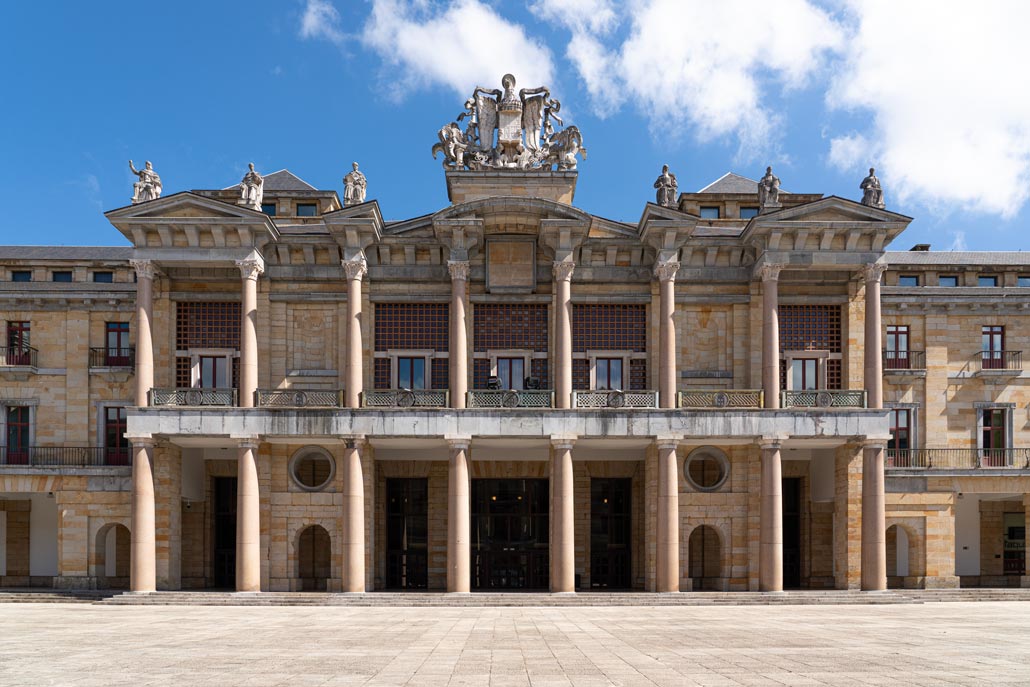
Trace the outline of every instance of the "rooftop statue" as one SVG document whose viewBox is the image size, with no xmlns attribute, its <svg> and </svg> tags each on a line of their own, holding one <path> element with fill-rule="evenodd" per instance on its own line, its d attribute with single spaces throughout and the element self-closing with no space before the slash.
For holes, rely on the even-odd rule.
<svg viewBox="0 0 1030 687">
<path fill-rule="evenodd" d="M 237 204 L 257 210 L 261 209 L 263 197 L 263 179 L 261 175 L 255 171 L 253 163 L 249 163 L 249 170 L 242 179 L 239 186 L 240 192 L 240 198 L 237 202 Z"/>
<path fill-rule="evenodd" d="M 770 209 L 775 209 L 781 207 L 778 197 L 780 188 L 780 179 L 773 174 L 771 166 L 767 168 L 765 176 L 758 182 L 757 187 L 760 212 Z"/>
<path fill-rule="evenodd" d="M 357 162 L 352 162 L 352 170 L 343 178 L 344 188 L 344 206 L 356 205 L 364 202 L 366 197 L 367 181 L 365 175 L 359 171 L 359 166 Z"/>
<path fill-rule="evenodd" d="M 477 87 L 454 122 L 446 125 L 438 131 L 439 142 L 433 146 L 433 158 L 440 152 L 444 157 L 444 168 L 478 170 L 498 169 L 575 170 L 577 165 L 577 155 L 587 156 L 579 129 L 573 125 L 555 132 L 554 123 L 565 126 L 559 115 L 560 102 L 551 98 L 549 88 L 543 87 L 515 90 L 515 77 L 507 73 L 502 79 L 502 90 Z M 463 132 L 459 123 L 467 118 L 468 122 Z"/>
<path fill-rule="evenodd" d="M 879 179 L 875 175 L 875 168 L 870 168 L 868 176 L 862 180 L 860 187 L 863 191 L 862 204 L 868 206 L 881 209 L 885 208 L 883 192 Z"/>
<path fill-rule="evenodd" d="M 129 160 L 129 166 L 132 173 L 138 177 L 138 181 L 133 183 L 133 195 L 131 200 L 132 204 L 136 204 L 159 198 L 161 194 L 162 188 L 160 177 L 154 170 L 150 161 L 146 161 L 144 169 L 138 171 L 134 166 L 132 160 Z"/>
<path fill-rule="evenodd" d="M 663 165 L 661 174 L 654 183 L 654 188 L 657 189 L 656 196 L 656 205 L 667 207 L 674 207 L 676 202 L 676 195 L 678 187 L 677 181 L 675 175 L 670 172 L 668 165 Z"/>
</svg>

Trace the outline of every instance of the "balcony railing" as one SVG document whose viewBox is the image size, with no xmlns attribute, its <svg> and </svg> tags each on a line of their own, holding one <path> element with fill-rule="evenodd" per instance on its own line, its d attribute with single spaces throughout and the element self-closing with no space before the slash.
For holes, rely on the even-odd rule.
<svg viewBox="0 0 1030 687">
<path fill-rule="evenodd" d="M 711 408 L 715 409 L 730 408 L 760 408 L 764 406 L 764 390 L 727 390 L 691 389 L 678 392 L 678 408 Z"/>
<path fill-rule="evenodd" d="M 925 352 L 920 350 L 883 350 L 883 369 L 886 374 L 892 371 L 901 371 L 926 370 L 925 356 Z"/>
<path fill-rule="evenodd" d="M 979 362 L 981 371 L 1007 371 L 1018 372 L 1022 370 L 1022 362 L 1021 351 L 987 351 L 985 350 L 974 356 L 974 362 Z"/>
<path fill-rule="evenodd" d="M 338 408 L 344 406 L 344 390 L 302 390 L 298 389 L 260 390 L 255 391 L 255 407 L 278 408 Z"/>
<path fill-rule="evenodd" d="M 781 408 L 866 408 L 866 390 L 803 390 L 801 391 L 781 391 Z"/>
<path fill-rule="evenodd" d="M 884 465 L 888 469 L 966 469 L 997 468 L 1030 469 L 1030 448 L 987 449 L 967 448 L 928 448 L 924 449 L 888 449 Z"/>
<path fill-rule="evenodd" d="M 38 350 L 30 346 L 20 345 L 22 346 L 4 347 L 0 347 L 0 367 L 27 367 L 35 369 L 37 366 Z"/>
<path fill-rule="evenodd" d="M 0 465 L 34 467 L 80 467 L 125 466 L 130 465 L 130 450 L 126 448 L 82 447 L 52 447 L 30 446 L 26 447 L 0 446 Z"/>
<path fill-rule="evenodd" d="M 588 391 L 574 391 L 572 395 L 572 407 L 577 408 L 595 409 L 610 408 L 658 408 L 658 392 L 649 390 L 633 391 L 611 390 L 590 390 Z"/>
<path fill-rule="evenodd" d="M 115 348 L 95 347 L 89 349 L 89 368 L 135 368 L 135 348 Z"/>
<path fill-rule="evenodd" d="M 178 388 L 170 389 L 154 388 L 149 391 L 148 397 L 150 406 L 205 406 L 228 407 L 237 406 L 237 388 Z"/>
<path fill-rule="evenodd" d="M 413 407 L 444 408 L 449 406 L 449 390 L 408 389 L 381 389 L 379 390 L 364 390 L 361 395 L 361 406 L 367 408 L 408 408 Z"/>
<path fill-rule="evenodd" d="M 554 390 L 473 390 L 467 392 L 466 401 L 467 408 L 551 408 L 554 404 Z"/>
</svg>

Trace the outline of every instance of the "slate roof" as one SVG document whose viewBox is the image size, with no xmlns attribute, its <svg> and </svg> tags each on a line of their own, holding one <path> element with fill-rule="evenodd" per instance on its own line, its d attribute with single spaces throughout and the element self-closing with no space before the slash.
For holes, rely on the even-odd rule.
<svg viewBox="0 0 1030 687">
<path fill-rule="evenodd" d="M 127 260 L 132 257 L 133 247 L 123 246 L 0 246 L 0 260 L 110 260 L 114 261 Z"/>
<path fill-rule="evenodd" d="M 263 192 L 298 191 L 317 191 L 319 190 L 301 179 L 288 170 L 284 169 L 269 174 L 263 175 Z M 240 184 L 236 183 L 221 190 L 228 190 L 236 187 Z"/>
<path fill-rule="evenodd" d="M 728 172 L 718 179 L 696 193 L 730 194 L 757 194 L 757 181 L 731 172 Z M 780 193 L 789 193 L 781 188 Z"/>
<path fill-rule="evenodd" d="M 889 251 L 885 253 L 885 261 L 890 265 L 953 265 L 957 266 L 968 265 L 1030 265 L 1030 252 L 1005 251 Z"/>
</svg>

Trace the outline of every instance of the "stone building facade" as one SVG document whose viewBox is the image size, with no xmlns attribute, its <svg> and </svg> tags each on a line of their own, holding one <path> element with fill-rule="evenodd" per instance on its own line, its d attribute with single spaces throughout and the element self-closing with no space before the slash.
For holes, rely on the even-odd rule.
<svg viewBox="0 0 1030 687">
<path fill-rule="evenodd" d="M 780 191 L 778 207 L 759 208 L 755 182 L 731 174 L 667 207 L 647 202 L 637 223 L 598 218 L 574 206 L 577 170 L 450 169 L 444 173 L 450 203 L 431 215 L 385 222 L 375 199 L 348 205 L 285 171 L 265 176 L 261 210 L 237 204 L 235 188 L 175 193 L 105 213 L 130 246 L 122 248 L 0 247 L 0 319 L 7 332 L 0 358 L 0 587 L 374 591 L 383 589 L 591 591 L 855 589 L 1029 584 L 1025 534 L 1030 513 L 1030 400 L 1020 352 L 1027 347 L 1030 259 L 1019 253 L 951 253 L 889 250 L 911 218 L 847 199 Z"/>
</svg>

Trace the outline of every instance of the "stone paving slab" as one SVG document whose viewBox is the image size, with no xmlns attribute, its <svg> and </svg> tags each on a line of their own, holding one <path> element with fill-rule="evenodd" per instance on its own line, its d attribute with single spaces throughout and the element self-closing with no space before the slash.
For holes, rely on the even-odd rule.
<svg viewBox="0 0 1030 687">
<path fill-rule="evenodd" d="M 0 685 L 73 685 L 77 687 L 129 685 L 318 685 L 520 687 L 572 687 L 730 685 L 1030 685 L 1030 604 L 1022 602 L 874 606 L 537 608 L 159 607 L 46 604 L 0 604 Z"/>
</svg>

